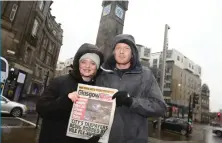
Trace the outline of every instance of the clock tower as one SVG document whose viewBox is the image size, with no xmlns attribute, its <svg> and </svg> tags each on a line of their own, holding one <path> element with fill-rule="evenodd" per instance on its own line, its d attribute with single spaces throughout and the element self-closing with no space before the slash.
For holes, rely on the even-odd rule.
<svg viewBox="0 0 222 143">
<path fill-rule="evenodd" d="M 97 36 L 96 44 L 104 54 L 105 60 L 112 54 L 112 45 L 113 39 L 116 35 L 121 34 L 122 34 L 124 25 L 125 15 L 125 14 L 128 9 L 128 1 L 108 1 L 104 0 L 102 4 L 103 8 L 102 12 L 101 17 L 99 28 Z"/>
</svg>

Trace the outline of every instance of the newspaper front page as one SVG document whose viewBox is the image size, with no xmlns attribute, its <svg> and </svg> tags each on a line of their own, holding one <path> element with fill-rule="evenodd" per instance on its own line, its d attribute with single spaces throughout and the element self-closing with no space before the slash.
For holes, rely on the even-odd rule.
<svg viewBox="0 0 222 143">
<path fill-rule="evenodd" d="M 115 89 L 107 88 L 82 84 L 78 84 L 78 88 L 77 91 L 80 97 L 77 102 L 73 104 L 72 112 L 71 112 L 68 126 L 67 131 L 67 136 L 77 138 L 88 139 L 94 135 L 100 134 L 104 134 L 103 135 L 99 141 L 101 143 L 108 143 L 109 135 L 113 121 L 113 120 L 116 104 L 115 100 L 112 100 L 112 96 L 118 91 Z"/>
</svg>

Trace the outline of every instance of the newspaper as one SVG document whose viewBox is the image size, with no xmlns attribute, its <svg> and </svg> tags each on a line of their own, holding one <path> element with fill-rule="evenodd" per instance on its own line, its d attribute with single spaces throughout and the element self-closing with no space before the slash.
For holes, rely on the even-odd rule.
<svg viewBox="0 0 222 143">
<path fill-rule="evenodd" d="M 83 84 L 78 84 L 78 88 L 77 91 L 80 97 L 77 102 L 73 104 L 73 107 L 71 112 L 66 135 L 70 137 L 85 139 L 88 139 L 94 135 L 100 134 L 104 135 L 100 138 L 99 142 L 104 143 L 108 143 L 109 135 L 113 121 L 113 120 L 116 104 L 115 100 L 112 100 L 112 95 L 118 91 L 115 89 L 101 87 L 95 86 L 91 86 Z"/>
</svg>

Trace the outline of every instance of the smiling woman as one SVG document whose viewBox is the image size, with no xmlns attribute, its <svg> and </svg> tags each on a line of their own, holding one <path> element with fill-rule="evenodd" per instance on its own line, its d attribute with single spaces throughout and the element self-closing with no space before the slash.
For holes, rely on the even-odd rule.
<svg viewBox="0 0 222 143">
<path fill-rule="evenodd" d="M 74 58 L 73 65 L 73 70 L 67 75 L 58 77 L 51 81 L 49 85 L 45 90 L 40 99 L 36 105 L 36 109 L 40 116 L 43 118 L 41 132 L 40 131 L 39 143 L 71 143 L 75 142 L 82 143 L 96 143 L 93 138 L 87 140 L 83 140 L 66 136 L 67 127 L 69 119 L 73 104 L 78 100 L 79 96 L 77 92 L 77 88 L 79 83 L 91 85 L 95 84 L 94 80 L 98 73 L 97 71 L 103 60 L 103 54 L 99 51 L 97 46 L 91 44 L 85 43 L 79 49 L 76 54 Z M 53 125 L 58 124 L 55 126 Z"/>
<path fill-rule="evenodd" d="M 79 63 L 80 66 L 79 67 L 80 73 L 82 77 L 85 81 L 90 81 L 95 74 L 96 74 L 97 70 L 99 67 L 100 63 L 100 59 L 98 55 L 93 53 L 87 53 L 85 54 L 80 58 Z"/>
</svg>

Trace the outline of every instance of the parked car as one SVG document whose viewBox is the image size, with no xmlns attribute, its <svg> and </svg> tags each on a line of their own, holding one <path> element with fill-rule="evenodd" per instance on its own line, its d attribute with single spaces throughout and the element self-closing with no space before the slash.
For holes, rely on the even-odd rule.
<svg viewBox="0 0 222 143">
<path fill-rule="evenodd" d="M 220 123 L 216 122 L 217 121 L 212 121 L 211 123 L 210 121 L 210 126 L 220 126 Z"/>
<path fill-rule="evenodd" d="M 184 119 L 171 117 L 172 118 L 168 118 L 164 120 L 162 119 L 161 125 L 161 129 L 163 130 L 167 130 L 175 132 L 180 133 L 180 134 L 185 136 L 187 133 L 187 126 L 188 128 L 188 134 L 191 134 L 192 132 L 192 125 L 186 121 Z M 157 128 L 158 124 L 157 126 L 157 120 L 153 121 L 153 127 L 156 128 Z"/>
<path fill-rule="evenodd" d="M 217 126 L 214 126 L 212 132 L 217 135 L 217 136 L 222 137 L 222 123 L 218 123 Z"/>
<path fill-rule="evenodd" d="M 0 100 L 1 102 L 1 113 L 8 114 L 10 114 L 15 117 L 19 117 L 23 116 L 27 113 L 27 109 L 26 105 L 21 104 L 16 102 L 11 101 L 2 95 L 1 96 Z"/>
</svg>

